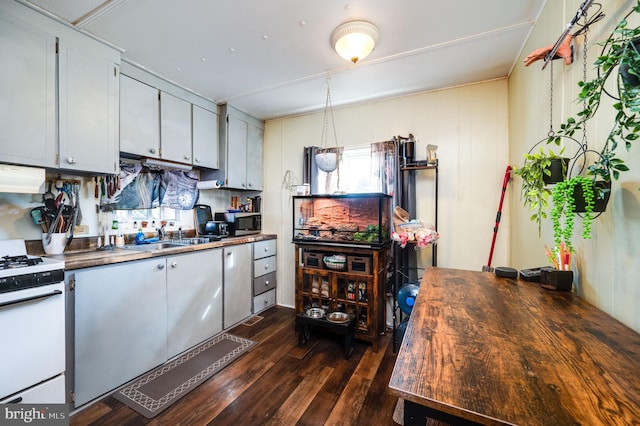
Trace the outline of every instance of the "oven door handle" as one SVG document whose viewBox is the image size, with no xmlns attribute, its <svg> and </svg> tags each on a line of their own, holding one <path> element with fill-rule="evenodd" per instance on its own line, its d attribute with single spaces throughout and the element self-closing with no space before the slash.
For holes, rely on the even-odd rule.
<svg viewBox="0 0 640 426">
<path fill-rule="evenodd" d="M 61 290 L 56 290 L 52 292 L 45 294 L 18 299 L 6 302 L 0 303 L 0 308 L 12 305 L 26 302 L 50 297 L 63 294 Z"/>
</svg>

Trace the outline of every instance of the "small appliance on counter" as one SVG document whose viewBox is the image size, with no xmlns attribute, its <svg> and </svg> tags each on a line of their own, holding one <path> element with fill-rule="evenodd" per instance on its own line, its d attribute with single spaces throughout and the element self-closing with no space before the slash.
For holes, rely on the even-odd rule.
<svg viewBox="0 0 640 426">
<path fill-rule="evenodd" d="M 227 231 L 230 236 L 238 236 L 256 234 L 261 233 L 261 213 L 255 212 L 216 212 L 214 218 L 215 221 L 224 221 L 227 225 Z"/>
<path fill-rule="evenodd" d="M 194 212 L 197 234 L 199 236 L 210 236 L 225 237 L 229 235 L 228 226 L 224 220 L 214 220 L 210 206 L 199 204 L 194 205 Z"/>
</svg>

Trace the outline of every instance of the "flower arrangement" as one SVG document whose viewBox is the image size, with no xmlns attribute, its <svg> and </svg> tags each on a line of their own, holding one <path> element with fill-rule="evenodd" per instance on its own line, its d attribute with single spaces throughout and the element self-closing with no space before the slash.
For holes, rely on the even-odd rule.
<svg viewBox="0 0 640 426">
<path fill-rule="evenodd" d="M 422 221 L 414 219 L 408 222 L 402 223 L 397 225 L 397 229 L 392 234 L 392 239 L 400 244 L 403 249 L 409 242 L 415 242 L 417 248 L 422 248 L 434 243 L 439 239 L 439 235 L 432 225 L 425 225 Z"/>
</svg>

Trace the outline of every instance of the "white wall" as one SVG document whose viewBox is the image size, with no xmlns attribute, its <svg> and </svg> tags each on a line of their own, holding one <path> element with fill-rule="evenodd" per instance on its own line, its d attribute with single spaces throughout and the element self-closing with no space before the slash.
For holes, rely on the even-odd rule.
<svg viewBox="0 0 640 426">
<path fill-rule="evenodd" d="M 621 155 L 631 169 L 618 181 L 613 182 L 610 201 L 606 212 L 595 220 L 591 240 L 574 239 L 577 253 L 573 267 L 577 292 L 587 300 L 637 331 L 640 331 L 640 280 L 638 279 L 640 250 L 640 146 L 634 146 L 628 154 Z M 526 68 L 519 62 L 534 49 L 554 43 L 575 14 L 582 0 L 571 0 L 563 2 L 551 1 L 547 3 L 539 21 L 524 48 L 523 53 L 509 80 L 510 148 L 510 162 L 515 165 L 522 165 L 522 156 L 538 141 L 546 137 L 549 127 L 550 66 L 541 72 L 542 63 L 538 62 Z M 530 213 L 520 203 L 519 194 L 521 181 L 517 178 L 514 182 L 516 191 L 511 199 L 511 224 L 514 230 L 511 237 L 513 267 L 520 268 L 547 265 L 543 244 L 553 246 L 553 234 L 550 221 L 544 224 L 540 239 L 535 223 L 529 221 Z M 578 37 L 575 44 L 575 62 L 567 67 L 560 61 L 553 61 L 553 123 L 556 130 L 570 116 L 581 110 L 581 104 L 576 102 L 578 91 L 577 82 L 583 79 L 583 54 L 584 38 Z M 592 27 L 588 33 L 587 78 L 591 79 L 597 73 L 592 64 L 602 48 L 595 43 L 607 37 L 622 17 L 636 4 L 636 0 L 613 0 L 604 3 L 605 19 Z M 603 104 L 611 104 L 611 99 L 605 99 L 596 118 L 587 124 L 587 139 L 589 146 L 599 150 L 611 127 L 614 117 L 612 110 Z M 567 143 L 567 152 L 574 152 L 573 143 Z M 634 16 L 630 23 L 636 26 L 640 21 Z M 580 234 L 581 228 L 577 225 L 576 234 Z M 597 8 L 593 5 L 590 14 Z"/>
<path fill-rule="evenodd" d="M 342 108 L 334 108 L 334 113 L 339 146 L 361 145 L 388 140 L 395 135 L 407 136 L 412 132 L 417 139 L 416 160 L 426 159 L 426 144 L 436 144 L 439 161 L 439 218 L 438 229 L 441 235 L 438 247 L 438 266 L 480 271 L 487 264 L 503 179 L 508 160 L 507 80 L 498 80 L 445 90 L 429 92 Z M 320 145 L 323 122 L 323 111 L 311 114 L 272 120 L 265 124 L 265 181 L 263 219 L 265 232 L 278 234 L 278 305 L 294 306 L 294 248 L 292 242 L 292 216 L 291 193 L 283 188 L 282 183 L 286 173 L 290 170 L 301 184 L 303 146 Z M 418 218 L 432 222 L 433 208 L 433 173 L 420 171 L 417 178 Z M 508 206 L 506 202 L 491 265 L 509 265 L 507 237 L 509 233 Z M 422 265 L 430 264 L 431 256 L 421 256 Z"/>
</svg>

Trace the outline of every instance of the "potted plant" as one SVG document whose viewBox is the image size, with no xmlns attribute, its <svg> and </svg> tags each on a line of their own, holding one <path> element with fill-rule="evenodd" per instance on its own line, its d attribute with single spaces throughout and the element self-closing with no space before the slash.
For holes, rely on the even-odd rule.
<svg viewBox="0 0 640 426">
<path fill-rule="evenodd" d="M 594 216 L 594 211 L 596 196 L 593 183 L 593 179 L 582 175 L 578 175 L 555 185 L 552 192 L 553 207 L 551 211 L 551 217 L 553 226 L 555 247 L 558 248 L 564 243 L 570 253 L 573 251 L 572 239 L 576 214 L 581 210 L 577 206 L 579 198 L 582 198 L 583 210 L 582 214 L 583 224 L 582 238 L 587 239 L 591 239 L 591 226 Z"/>
<path fill-rule="evenodd" d="M 573 135 L 578 129 L 583 129 L 586 122 L 595 116 L 600 106 L 603 93 L 614 98 L 615 120 L 602 148 L 593 164 L 588 166 L 588 173 L 594 180 L 599 179 L 609 183 L 612 177 L 617 180 L 621 172 L 630 170 L 623 160 L 618 157 L 619 146 L 623 145 L 627 151 L 639 136 L 640 126 L 640 88 L 637 84 L 640 73 L 640 54 L 638 43 L 640 35 L 640 27 L 628 28 L 627 17 L 633 13 L 640 13 L 640 0 L 639 0 L 626 17 L 620 21 L 608 38 L 599 44 L 604 47 L 594 64 L 598 69 L 597 75 L 593 80 L 577 82 L 581 90 L 577 99 L 583 103 L 583 109 L 577 113 L 577 118 L 571 117 L 562 125 L 560 131 L 549 137 L 548 142 L 559 142 L 559 138 Z M 616 89 L 616 94 L 609 94 L 612 87 Z M 603 198 L 604 191 L 599 191 L 598 197 Z"/>
<path fill-rule="evenodd" d="M 539 152 L 529 153 L 524 155 L 525 159 L 523 166 L 514 168 L 514 173 L 522 178 L 521 197 L 525 206 L 528 206 L 533 213 L 530 219 L 537 223 L 539 236 L 541 232 L 542 220 L 547 218 L 548 199 L 551 194 L 551 189 L 550 184 L 563 180 L 566 175 L 567 166 L 569 159 L 557 155 L 552 151 L 545 152 L 541 146 Z M 560 176 L 554 176 L 552 173 L 552 163 L 556 163 L 560 166 L 554 168 L 560 170 Z"/>
</svg>

